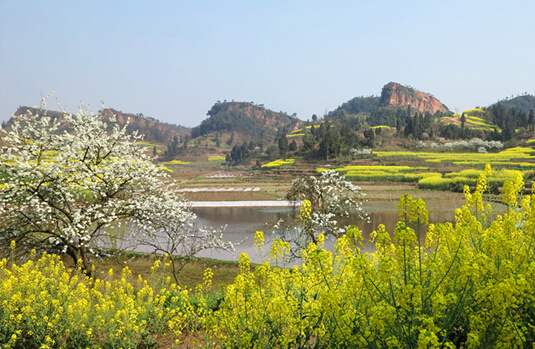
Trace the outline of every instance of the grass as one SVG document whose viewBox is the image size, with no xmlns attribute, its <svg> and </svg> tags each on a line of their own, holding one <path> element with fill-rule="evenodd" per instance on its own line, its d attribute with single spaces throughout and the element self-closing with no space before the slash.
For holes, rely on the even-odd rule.
<svg viewBox="0 0 535 349">
<path fill-rule="evenodd" d="M 186 265 L 179 276 L 180 286 L 190 289 L 194 289 L 199 284 L 203 282 L 203 276 L 205 268 L 212 268 L 214 273 L 213 280 L 213 284 L 217 291 L 221 286 L 232 284 L 239 271 L 239 266 L 237 262 L 231 261 L 225 261 L 207 258 L 194 258 L 191 262 Z M 134 276 L 141 275 L 144 279 L 148 279 L 150 275 L 150 270 L 156 260 L 160 258 L 154 254 L 133 252 L 120 252 L 116 256 L 108 257 L 98 260 L 94 260 L 95 268 L 95 277 L 100 278 L 108 277 L 108 270 L 114 269 L 114 278 L 119 280 L 121 276 L 120 270 L 127 266 L 131 271 Z M 67 267 L 74 268 L 69 257 L 63 260 Z M 167 271 L 163 276 L 172 276 L 171 272 Z"/>
</svg>

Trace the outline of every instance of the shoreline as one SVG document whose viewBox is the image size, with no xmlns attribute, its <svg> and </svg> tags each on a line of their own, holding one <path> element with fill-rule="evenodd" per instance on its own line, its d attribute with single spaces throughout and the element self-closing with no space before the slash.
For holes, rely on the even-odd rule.
<svg viewBox="0 0 535 349">
<path fill-rule="evenodd" d="M 190 202 L 192 208 L 207 208 L 230 207 L 287 207 L 300 206 L 301 204 L 297 202 L 293 202 L 282 200 L 275 200 L 271 201 L 194 201 Z"/>
</svg>

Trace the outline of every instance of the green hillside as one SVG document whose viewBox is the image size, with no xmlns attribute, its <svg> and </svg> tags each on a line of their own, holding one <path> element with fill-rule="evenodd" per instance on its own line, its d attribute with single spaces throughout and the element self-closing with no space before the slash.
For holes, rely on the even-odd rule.
<svg viewBox="0 0 535 349">
<path fill-rule="evenodd" d="M 508 99 L 503 100 L 495 104 L 500 104 L 502 108 L 508 109 L 512 109 L 512 108 L 520 110 L 527 113 L 531 110 L 535 110 L 535 96 L 526 94 L 526 95 L 518 96 L 514 98 Z"/>
<path fill-rule="evenodd" d="M 332 111 L 328 112 L 326 116 L 328 118 L 333 118 L 337 116 L 343 110 L 350 115 L 354 115 L 362 113 L 370 113 L 379 107 L 380 97 L 371 95 L 373 96 L 364 97 L 362 96 L 356 97 L 344 103 Z"/>
<path fill-rule="evenodd" d="M 208 118 L 202 121 L 200 125 L 192 129 L 191 135 L 193 139 L 215 132 L 236 132 L 246 136 L 258 139 L 273 140 L 279 131 L 283 129 L 287 132 L 291 131 L 300 120 L 294 115 L 290 116 L 283 112 L 275 112 L 267 109 L 262 105 L 246 102 L 228 102 L 218 102 L 207 112 Z"/>
</svg>

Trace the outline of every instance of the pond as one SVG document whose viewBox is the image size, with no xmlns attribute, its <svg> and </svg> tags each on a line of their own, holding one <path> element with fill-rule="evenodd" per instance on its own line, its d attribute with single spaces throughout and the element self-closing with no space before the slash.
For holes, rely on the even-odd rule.
<svg viewBox="0 0 535 349">
<path fill-rule="evenodd" d="M 262 263 L 262 256 L 255 250 L 254 243 L 255 231 L 265 231 L 266 245 L 265 250 L 269 252 L 269 242 L 279 234 L 287 234 L 292 232 L 280 230 L 273 233 L 274 229 L 269 228 L 281 219 L 286 221 L 293 218 L 300 211 L 287 207 L 208 207 L 206 208 L 193 208 L 192 211 L 197 214 L 197 225 L 216 228 L 227 225 L 223 235 L 225 240 L 242 243 L 236 247 L 236 256 L 230 253 L 214 251 L 204 251 L 198 254 L 199 257 L 207 257 L 224 260 L 237 260 L 240 253 L 247 253 L 253 263 Z M 352 215 L 348 218 L 341 221 L 345 225 L 355 225 L 359 227 L 363 234 L 364 241 L 368 242 L 370 233 L 376 229 L 379 224 L 383 224 L 389 233 L 393 233 L 398 219 L 397 202 L 392 201 L 372 202 L 365 207 L 371 218 L 370 224 L 358 218 L 356 214 Z M 454 222 L 454 209 L 463 206 L 463 200 L 442 201 L 437 205 L 428 207 L 430 223 Z M 333 249 L 334 241 L 327 241 L 325 248 Z M 373 246 L 368 243 L 364 244 L 367 251 L 372 251 Z"/>
</svg>

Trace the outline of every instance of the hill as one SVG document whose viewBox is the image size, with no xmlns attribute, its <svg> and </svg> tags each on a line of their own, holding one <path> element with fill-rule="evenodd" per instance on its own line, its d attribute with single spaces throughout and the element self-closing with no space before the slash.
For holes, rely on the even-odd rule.
<svg viewBox="0 0 535 349">
<path fill-rule="evenodd" d="M 520 110 L 527 113 L 531 110 L 535 110 L 535 96 L 527 94 L 526 95 L 518 96 L 514 98 L 502 100 L 492 105 L 499 104 L 502 108 L 507 109 L 512 109 L 512 108 Z"/>
<path fill-rule="evenodd" d="M 190 128 L 178 125 L 170 124 L 161 122 L 155 118 L 144 116 L 141 114 L 124 113 L 112 108 L 107 108 L 100 111 L 100 113 L 104 119 L 108 119 L 114 115 L 121 126 L 124 126 L 127 121 L 129 121 L 127 128 L 129 134 L 137 130 L 139 134 L 143 134 L 145 140 L 160 143 L 165 143 L 176 136 L 181 138 L 190 134 Z M 41 113 L 41 116 L 45 114 L 53 119 L 62 117 L 62 112 L 47 110 L 39 110 L 38 108 L 32 107 L 20 106 L 16 112 L 15 115 L 25 114 L 29 112 L 33 114 Z M 9 127 L 11 119 L 7 122 L 6 126 Z"/>
<path fill-rule="evenodd" d="M 238 132 L 245 136 L 257 139 L 272 140 L 276 137 L 277 133 L 284 129 L 287 132 L 293 130 L 300 121 L 295 115 L 291 116 L 283 112 L 275 112 L 267 109 L 262 105 L 246 102 L 218 102 L 207 112 L 208 118 L 202 121 L 200 125 L 192 129 L 191 136 L 195 138 L 206 135 L 213 132 Z"/>
<path fill-rule="evenodd" d="M 397 83 L 391 82 L 382 87 L 381 96 L 356 97 L 344 103 L 334 110 L 326 114 L 326 118 L 333 118 L 345 114 L 352 115 L 365 114 L 368 118 L 367 122 L 371 125 L 378 125 L 383 124 L 391 126 L 395 126 L 395 118 L 405 118 L 401 115 L 401 111 L 405 112 L 410 106 L 410 111 L 431 114 L 442 113 L 446 114 L 451 113 L 449 109 L 435 97 L 431 95 L 417 90 L 411 87 L 401 85 Z M 345 113 L 341 112 L 345 109 Z"/>
</svg>

